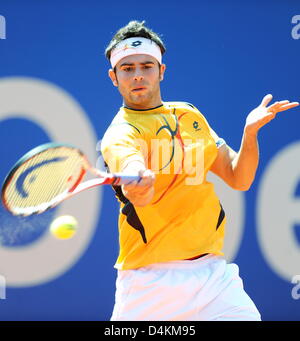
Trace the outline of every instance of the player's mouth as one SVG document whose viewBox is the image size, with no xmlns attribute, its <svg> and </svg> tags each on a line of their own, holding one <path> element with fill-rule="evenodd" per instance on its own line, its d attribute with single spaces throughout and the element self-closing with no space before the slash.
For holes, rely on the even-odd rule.
<svg viewBox="0 0 300 341">
<path fill-rule="evenodd" d="M 136 93 L 146 90 L 146 87 L 139 87 L 132 89 L 132 92 Z"/>
</svg>

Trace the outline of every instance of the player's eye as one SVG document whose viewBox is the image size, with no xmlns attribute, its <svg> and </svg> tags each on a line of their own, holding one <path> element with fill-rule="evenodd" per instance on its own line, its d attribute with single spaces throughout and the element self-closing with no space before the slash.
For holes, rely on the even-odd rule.
<svg viewBox="0 0 300 341">
<path fill-rule="evenodd" d="M 133 68 L 131 67 L 126 67 L 122 69 L 123 71 L 128 72 L 132 71 Z"/>
</svg>

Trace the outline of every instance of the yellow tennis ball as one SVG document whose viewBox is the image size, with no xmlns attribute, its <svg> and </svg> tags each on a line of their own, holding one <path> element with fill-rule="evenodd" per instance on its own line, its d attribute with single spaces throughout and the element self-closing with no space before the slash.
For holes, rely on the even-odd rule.
<svg viewBox="0 0 300 341">
<path fill-rule="evenodd" d="M 78 222 L 77 221 L 73 216 L 68 215 L 58 216 L 55 220 L 54 219 L 50 226 L 50 231 L 56 238 L 61 239 L 69 239 L 73 237 L 76 232 L 78 226 Z"/>
</svg>

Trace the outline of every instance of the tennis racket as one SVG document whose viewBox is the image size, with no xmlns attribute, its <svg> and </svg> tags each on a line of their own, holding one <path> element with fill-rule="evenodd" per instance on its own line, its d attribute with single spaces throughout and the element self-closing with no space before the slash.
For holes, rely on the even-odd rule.
<svg viewBox="0 0 300 341">
<path fill-rule="evenodd" d="M 76 147 L 70 145 L 57 143 L 46 143 L 31 150 L 18 160 L 5 179 L 2 188 L 1 196 L 4 207 L 14 215 L 29 216 L 29 215 L 42 213 L 74 195 L 86 189 L 105 184 L 117 185 L 128 184 L 134 181 L 138 181 L 142 178 L 138 176 L 125 175 L 120 173 L 113 174 L 102 172 L 97 169 L 92 167 L 84 153 Z M 94 175 L 93 179 L 82 181 L 88 170 Z"/>
</svg>

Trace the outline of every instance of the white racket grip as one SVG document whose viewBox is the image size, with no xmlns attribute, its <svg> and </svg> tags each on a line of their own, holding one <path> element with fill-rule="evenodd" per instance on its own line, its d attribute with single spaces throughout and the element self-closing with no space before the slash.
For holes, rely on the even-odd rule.
<svg viewBox="0 0 300 341">
<path fill-rule="evenodd" d="M 87 189 L 102 185 L 107 184 L 110 184 L 118 186 L 118 185 L 129 184 L 135 181 L 139 182 L 142 178 L 140 176 L 136 176 L 120 174 L 106 174 L 106 178 L 100 178 L 91 179 L 79 184 L 75 189 L 74 191 L 69 193 L 68 196 L 71 196 L 80 192 L 86 189 Z M 109 179 L 109 183 L 106 183 L 105 180 L 106 180 Z"/>
<path fill-rule="evenodd" d="M 128 175 L 120 174 L 116 173 L 112 175 L 116 177 L 114 184 L 115 185 L 124 185 L 129 184 L 135 181 L 138 183 L 142 178 L 140 176 Z"/>
<path fill-rule="evenodd" d="M 94 179 L 95 183 L 95 187 L 96 185 L 105 184 L 109 184 L 118 185 L 129 184 L 133 182 L 133 181 L 137 181 L 137 184 L 142 178 L 138 175 L 129 175 L 122 173 L 107 173 L 94 168 L 89 169 L 97 176 L 103 179 L 100 181 L 104 183 L 98 183 L 96 179 Z M 93 183 L 92 181 L 91 184 Z"/>
</svg>

